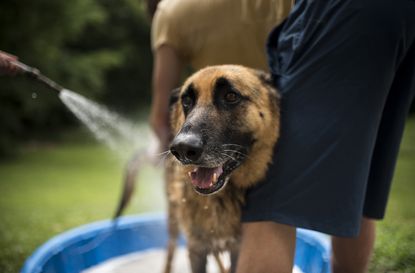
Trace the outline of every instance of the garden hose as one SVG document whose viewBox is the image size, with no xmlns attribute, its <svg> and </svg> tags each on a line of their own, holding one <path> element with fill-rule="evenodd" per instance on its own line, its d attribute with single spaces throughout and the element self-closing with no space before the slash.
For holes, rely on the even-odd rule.
<svg viewBox="0 0 415 273">
<path fill-rule="evenodd" d="M 58 93 L 64 89 L 63 87 L 58 84 L 42 74 L 37 68 L 31 67 L 25 64 L 18 61 L 11 61 L 11 63 L 18 67 L 23 73 L 24 74 L 39 81 L 48 87 L 54 90 Z"/>
</svg>

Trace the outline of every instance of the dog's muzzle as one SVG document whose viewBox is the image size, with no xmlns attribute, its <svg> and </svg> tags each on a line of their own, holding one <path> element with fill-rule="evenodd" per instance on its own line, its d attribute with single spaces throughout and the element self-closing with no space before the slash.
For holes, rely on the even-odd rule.
<svg viewBox="0 0 415 273">
<path fill-rule="evenodd" d="M 179 133 L 174 139 L 170 147 L 171 152 L 183 165 L 194 165 L 194 169 L 188 173 L 192 185 L 195 191 L 203 195 L 209 195 L 218 192 L 226 185 L 229 180 L 229 175 L 242 163 L 244 156 L 243 152 L 236 151 L 237 153 L 222 157 L 212 156 L 216 159 L 214 165 L 210 162 L 204 162 L 204 159 L 209 152 L 204 151 L 205 147 L 203 140 L 198 134 L 192 133 Z"/>
<path fill-rule="evenodd" d="M 203 152 L 203 142 L 201 137 L 193 133 L 188 133 L 186 134 L 178 134 L 174 139 L 170 147 L 171 153 L 183 164 L 197 164 L 197 162 L 200 158 Z"/>
</svg>

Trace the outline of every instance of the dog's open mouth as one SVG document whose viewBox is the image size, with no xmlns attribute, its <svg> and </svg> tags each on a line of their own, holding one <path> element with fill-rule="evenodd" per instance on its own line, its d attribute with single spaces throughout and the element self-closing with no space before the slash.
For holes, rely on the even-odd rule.
<svg viewBox="0 0 415 273">
<path fill-rule="evenodd" d="M 211 168 L 198 166 L 192 171 L 188 173 L 191 179 L 191 182 L 196 192 L 204 195 L 208 195 L 213 194 L 221 190 L 226 185 L 229 180 L 229 176 L 232 171 L 239 165 L 238 162 L 232 161 L 216 167 Z"/>
</svg>

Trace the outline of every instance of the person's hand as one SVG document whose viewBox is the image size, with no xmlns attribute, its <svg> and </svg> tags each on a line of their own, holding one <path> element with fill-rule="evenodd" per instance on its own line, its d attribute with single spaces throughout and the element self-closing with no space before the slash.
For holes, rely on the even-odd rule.
<svg viewBox="0 0 415 273">
<path fill-rule="evenodd" d="M 0 75 L 8 75 L 13 76 L 17 74 L 21 73 L 21 69 L 17 66 L 13 64 L 13 61 L 17 61 L 18 59 L 17 57 L 8 53 L 1 51 L 0 52 Z"/>
</svg>

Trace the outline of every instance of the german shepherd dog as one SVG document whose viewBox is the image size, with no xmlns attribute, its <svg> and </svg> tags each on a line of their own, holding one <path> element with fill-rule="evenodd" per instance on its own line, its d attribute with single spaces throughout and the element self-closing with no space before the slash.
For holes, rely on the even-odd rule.
<svg viewBox="0 0 415 273">
<path fill-rule="evenodd" d="M 193 273 L 206 273 L 207 254 L 214 254 L 222 273 L 227 272 L 217 255 L 222 252 L 229 252 L 231 259 L 231 273 L 235 270 L 241 234 L 240 216 L 246 189 L 258 183 L 265 175 L 272 158 L 273 148 L 279 136 L 279 96 L 268 76 L 263 72 L 236 65 L 209 66 L 190 76 L 181 87 L 173 92 L 170 107 L 171 125 L 173 138 L 170 145 L 171 157 L 167 158 L 166 167 L 167 192 L 169 208 L 168 215 L 169 242 L 165 272 L 170 272 L 179 229 L 183 232 L 187 240 L 191 268 Z"/>
</svg>

